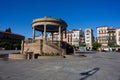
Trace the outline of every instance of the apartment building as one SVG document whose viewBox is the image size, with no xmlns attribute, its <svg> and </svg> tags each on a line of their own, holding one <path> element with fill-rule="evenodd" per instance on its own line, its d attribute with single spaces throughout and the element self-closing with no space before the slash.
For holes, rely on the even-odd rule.
<svg viewBox="0 0 120 80">
<path fill-rule="evenodd" d="M 114 28 L 108 28 L 108 42 L 116 43 L 116 29 Z"/>
<path fill-rule="evenodd" d="M 59 41 L 59 34 L 55 32 L 54 34 L 53 32 L 53 41 Z M 47 35 L 47 39 L 48 41 L 52 41 L 52 34 L 51 33 Z"/>
<path fill-rule="evenodd" d="M 85 31 L 85 41 L 87 50 L 92 50 L 92 44 L 94 40 L 93 31 L 91 28 L 86 28 Z"/>
<path fill-rule="evenodd" d="M 116 41 L 117 45 L 119 45 L 120 47 L 120 28 L 119 28 L 117 29 L 116 30 Z"/>
<path fill-rule="evenodd" d="M 68 43 L 76 47 L 79 47 L 80 45 L 80 43 L 84 43 L 84 32 L 82 30 L 76 29 L 74 29 L 67 32 L 67 43 Z"/>
<path fill-rule="evenodd" d="M 73 41 L 72 36 L 73 31 L 71 30 L 69 31 L 67 31 L 67 35 L 66 42 L 71 45 L 72 45 L 72 39 Z"/>
<path fill-rule="evenodd" d="M 108 39 L 109 41 L 108 34 L 108 27 L 106 26 L 101 26 L 97 27 L 97 39 L 98 43 L 101 43 L 101 48 L 102 50 L 107 49 L 108 49 Z"/>
<path fill-rule="evenodd" d="M 108 50 L 109 49 L 108 44 L 110 42 L 114 43 L 118 45 L 120 45 L 120 28 L 109 28 L 106 26 L 99 26 L 101 27 L 97 27 L 97 39 L 98 43 L 101 43 L 102 44 L 101 49 L 104 50 Z"/>
<path fill-rule="evenodd" d="M 63 32 L 62 36 L 63 34 L 62 40 L 66 42 L 71 45 L 74 45 L 75 47 L 79 47 L 80 43 L 84 43 L 85 42 L 84 33 L 82 30 L 76 29 L 71 30 L 67 31 L 67 32 L 66 36 Z M 54 35 L 53 39 L 54 41 L 58 41 L 58 36 L 59 38 L 58 33 L 54 33 L 53 35 Z M 51 34 L 48 34 L 48 38 L 46 39 L 51 40 L 52 40 L 51 37 L 52 39 Z M 54 39 L 54 37 L 55 37 L 55 38 Z"/>
</svg>

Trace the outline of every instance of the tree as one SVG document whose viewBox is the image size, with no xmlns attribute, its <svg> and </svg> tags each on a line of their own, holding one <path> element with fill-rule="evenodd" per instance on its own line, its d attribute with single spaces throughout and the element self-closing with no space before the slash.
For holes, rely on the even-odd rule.
<svg viewBox="0 0 120 80">
<path fill-rule="evenodd" d="M 108 45 L 110 47 L 120 47 L 120 46 L 113 42 L 109 42 Z"/>
<path fill-rule="evenodd" d="M 6 29 L 5 32 L 10 32 L 11 34 L 11 28 L 10 27 Z"/>
<path fill-rule="evenodd" d="M 5 48 L 7 50 L 11 49 L 11 45 L 13 45 L 9 42 L 1 42 L 0 45 L 0 47 Z"/>
<path fill-rule="evenodd" d="M 97 50 L 100 46 L 101 48 L 101 44 L 97 42 L 94 42 L 92 45 L 94 50 Z"/>
<path fill-rule="evenodd" d="M 108 45 L 110 47 L 115 47 L 117 45 L 113 42 L 109 42 Z"/>
<path fill-rule="evenodd" d="M 120 45 L 117 45 L 116 43 L 116 47 L 120 47 Z"/>
<path fill-rule="evenodd" d="M 84 43 L 80 43 L 80 47 L 85 47 L 87 45 Z"/>
<path fill-rule="evenodd" d="M 14 48 L 14 49 L 18 49 L 18 51 L 21 47 L 21 44 L 17 43 L 12 45 L 15 47 Z"/>
</svg>

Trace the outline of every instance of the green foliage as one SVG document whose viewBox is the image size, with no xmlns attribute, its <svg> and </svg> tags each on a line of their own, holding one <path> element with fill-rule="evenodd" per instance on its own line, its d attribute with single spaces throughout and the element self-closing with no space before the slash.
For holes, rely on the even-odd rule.
<svg viewBox="0 0 120 80">
<path fill-rule="evenodd" d="M 115 47 L 115 43 L 111 42 L 109 42 L 108 45 L 110 47 Z"/>
<path fill-rule="evenodd" d="M 116 45 L 116 47 L 120 47 L 120 45 Z"/>
<path fill-rule="evenodd" d="M 97 42 L 94 42 L 92 45 L 94 50 L 97 50 L 100 46 L 101 48 L 101 44 Z"/>
<path fill-rule="evenodd" d="M 11 28 L 10 27 L 6 29 L 5 32 L 10 32 L 11 34 Z"/>
<path fill-rule="evenodd" d="M 21 44 L 17 43 L 12 45 L 14 46 L 15 49 L 20 49 L 21 48 Z"/>
<path fill-rule="evenodd" d="M 17 43 L 15 44 L 7 41 L 7 43 L 5 40 L 4 42 L 0 42 L 0 46 L 1 48 L 5 48 L 5 50 L 17 49 L 15 48 L 19 49 L 17 50 L 21 49 L 21 43 Z"/>
<path fill-rule="evenodd" d="M 82 47 L 85 47 L 87 45 L 84 43 L 80 43 L 81 48 Z"/>
<path fill-rule="evenodd" d="M 120 47 L 120 46 L 113 42 L 109 42 L 108 45 L 110 47 Z"/>
<path fill-rule="evenodd" d="M 0 42 L 0 47 L 7 49 L 7 50 L 11 48 L 12 44 L 8 42 Z"/>
</svg>

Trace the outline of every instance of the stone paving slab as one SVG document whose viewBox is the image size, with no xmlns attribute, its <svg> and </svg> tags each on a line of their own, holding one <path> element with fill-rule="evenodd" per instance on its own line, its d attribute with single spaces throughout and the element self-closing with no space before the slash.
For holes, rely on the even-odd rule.
<svg viewBox="0 0 120 80">
<path fill-rule="evenodd" d="M 65 58 L 53 58 L 45 59 L 27 60 L 0 60 L 0 80 L 120 80 L 120 54 L 118 53 L 112 53 L 114 54 L 106 53 L 97 53 L 95 54 L 87 54 L 87 57 L 82 58 L 77 57 Z"/>
</svg>

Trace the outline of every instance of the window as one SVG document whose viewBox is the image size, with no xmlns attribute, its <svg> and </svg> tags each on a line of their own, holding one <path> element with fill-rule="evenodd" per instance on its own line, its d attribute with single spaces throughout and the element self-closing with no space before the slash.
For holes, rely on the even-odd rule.
<svg viewBox="0 0 120 80">
<path fill-rule="evenodd" d="M 87 30 L 85 31 L 89 33 L 91 31 Z"/>
<path fill-rule="evenodd" d="M 102 33 L 100 31 L 99 29 L 99 33 Z"/>
<path fill-rule="evenodd" d="M 89 35 L 89 33 L 86 33 L 86 35 Z"/>
<path fill-rule="evenodd" d="M 86 35 L 89 35 L 90 33 L 90 31 L 88 30 L 86 30 Z"/>
<path fill-rule="evenodd" d="M 88 42 L 89 42 L 89 40 L 85 41 Z"/>
</svg>

